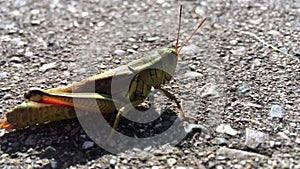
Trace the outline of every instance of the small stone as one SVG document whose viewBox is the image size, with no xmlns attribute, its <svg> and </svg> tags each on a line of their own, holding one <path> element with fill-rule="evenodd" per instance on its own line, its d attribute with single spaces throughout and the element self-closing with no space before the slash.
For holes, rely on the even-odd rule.
<svg viewBox="0 0 300 169">
<path fill-rule="evenodd" d="M 146 39 L 145 41 L 148 42 L 152 42 L 156 41 L 160 39 L 158 36 L 154 36 L 156 37 L 151 37 Z"/>
<path fill-rule="evenodd" d="M 162 4 L 166 1 L 164 0 L 157 0 L 156 2 L 159 4 Z"/>
<path fill-rule="evenodd" d="M 115 166 L 117 164 L 117 160 L 113 158 L 112 159 L 111 158 L 109 162 L 111 166 Z"/>
<path fill-rule="evenodd" d="M 269 33 L 268 34 L 276 36 L 279 36 L 280 34 L 281 33 L 275 30 L 271 30 L 267 32 Z"/>
<path fill-rule="evenodd" d="M 56 160 L 52 160 L 50 163 L 51 168 L 57 168 L 57 161 Z"/>
<path fill-rule="evenodd" d="M 271 117 L 275 117 L 282 118 L 283 116 L 283 111 L 281 106 L 279 105 L 273 105 L 271 106 L 270 115 Z"/>
<path fill-rule="evenodd" d="M 136 42 L 136 39 L 135 39 L 131 37 L 132 38 L 128 38 L 128 41 L 131 42 Z"/>
<path fill-rule="evenodd" d="M 184 76 L 190 78 L 198 78 L 203 77 L 203 74 L 197 72 L 191 71 L 190 71 L 186 73 L 185 72 Z"/>
<path fill-rule="evenodd" d="M 42 22 L 39 20 L 32 20 L 31 23 L 33 25 L 38 25 Z"/>
<path fill-rule="evenodd" d="M 12 97 L 12 95 L 8 93 L 4 95 L 3 98 L 5 100 L 13 98 Z"/>
<path fill-rule="evenodd" d="M 242 46 L 238 47 L 238 48 L 234 50 L 230 50 L 230 52 L 234 55 L 244 55 L 245 53 L 246 48 L 243 46 Z"/>
<path fill-rule="evenodd" d="M 3 78 L 7 77 L 7 72 L 4 72 L 0 71 L 0 79 Z"/>
<path fill-rule="evenodd" d="M 201 6 L 197 6 L 195 10 L 195 12 L 196 14 L 204 16 L 206 14 L 205 9 L 205 8 Z"/>
<path fill-rule="evenodd" d="M 40 13 L 40 10 L 38 9 L 34 9 L 29 12 L 33 15 L 35 15 Z"/>
<path fill-rule="evenodd" d="M 228 42 L 232 45 L 237 45 L 238 43 L 238 41 L 234 39 L 235 40 L 231 40 Z"/>
<path fill-rule="evenodd" d="M 213 84 L 209 83 L 207 83 L 207 84 L 200 88 L 197 92 L 198 95 L 201 95 L 202 98 L 209 97 L 218 97 L 219 95 L 219 93 L 217 89 L 217 86 Z"/>
<path fill-rule="evenodd" d="M 100 27 L 104 26 L 106 23 L 103 21 L 101 21 L 97 23 L 97 26 Z"/>
<path fill-rule="evenodd" d="M 10 57 L 9 62 L 20 63 L 23 61 L 19 58 L 21 57 L 17 57 L 15 56 L 11 58 Z"/>
<path fill-rule="evenodd" d="M 167 162 L 169 166 L 174 166 L 177 162 L 177 160 L 173 158 L 169 158 L 168 160 L 167 158 Z"/>
<path fill-rule="evenodd" d="M 243 85 L 239 87 L 239 91 L 242 93 L 246 93 L 250 91 L 250 89 L 247 84 L 243 83 Z"/>
<path fill-rule="evenodd" d="M 124 56 L 126 53 L 126 51 L 117 49 L 117 51 L 116 49 L 113 53 L 119 56 Z"/>
<path fill-rule="evenodd" d="M 261 24 L 260 23 L 262 22 L 262 18 L 257 18 L 259 19 L 253 19 L 248 21 L 252 24 L 255 25 Z"/>
<path fill-rule="evenodd" d="M 220 124 L 216 129 L 216 131 L 220 133 L 224 133 L 229 135 L 234 136 L 238 134 L 238 131 L 234 129 L 229 125 L 225 124 Z"/>
<path fill-rule="evenodd" d="M 21 12 L 17 10 L 13 10 L 15 11 L 10 12 L 10 15 L 15 16 L 21 16 Z"/>
<path fill-rule="evenodd" d="M 283 132 L 278 132 L 277 135 L 279 136 L 283 139 L 290 140 L 290 138 Z"/>
<path fill-rule="evenodd" d="M 246 129 L 246 136 L 245 145 L 250 148 L 254 149 L 258 147 L 261 143 L 263 143 L 269 138 L 268 135 L 262 132 L 261 132 L 247 128 Z"/>
<path fill-rule="evenodd" d="M 21 40 L 21 38 L 13 38 L 12 41 L 13 44 L 19 46 L 23 46 L 25 44 L 24 41 Z M 18 54 L 24 51 L 22 50 L 24 49 L 18 49 L 18 53 L 17 51 Z"/>
<path fill-rule="evenodd" d="M 183 47 L 180 54 L 183 55 L 194 55 L 198 53 L 199 49 L 199 47 L 195 45 L 191 44 L 192 45 L 185 46 Z"/>
<path fill-rule="evenodd" d="M 115 59 L 112 61 L 116 64 L 120 64 L 122 62 L 118 59 Z"/>
<path fill-rule="evenodd" d="M 300 137 L 298 137 L 295 139 L 295 143 L 300 144 Z"/>
<path fill-rule="evenodd" d="M 56 67 L 57 66 L 56 62 L 51 62 L 53 63 L 43 64 L 39 69 L 39 71 L 44 72 L 50 69 L 52 69 Z"/>
<path fill-rule="evenodd" d="M 262 106 L 261 105 L 248 102 L 244 104 L 245 107 L 249 107 L 262 108 Z"/>
<path fill-rule="evenodd" d="M 137 45 L 132 45 L 132 47 L 135 51 L 136 50 L 140 47 Z"/>
<path fill-rule="evenodd" d="M 30 158 L 26 158 L 25 163 L 30 164 L 32 161 Z"/>
<path fill-rule="evenodd" d="M 127 52 L 130 53 L 136 53 L 136 51 L 132 49 L 127 49 Z"/>
<path fill-rule="evenodd" d="M 211 141 L 212 144 L 218 144 L 216 145 L 224 146 L 228 144 L 228 142 L 225 138 L 221 138 L 217 137 L 218 138 L 215 138 L 212 140 Z"/>
<path fill-rule="evenodd" d="M 94 146 L 96 144 L 94 142 L 90 141 L 85 141 L 82 146 L 83 149 L 88 149 Z"/>
<path fill-rule="evenodd" d="M 32 57 L 33 56 L 33 52 L 25 52 L 25 56 L 28 57 Z"/>
<path fill-rule="evenodd" d="M 256 153 L 250 152 L 239 150 L 233 149 L 222 147 L 220 148 L 216 151 L 218 157 L 219 156 L 225 156 L 230 159 L 248 159 L 252 157 L 263 158 L 265 159 L 269 157 Z"/>
<path fill-rule="evenodd" d="M 139 159 L 143 162 L 144 162 L 151 158 L 151 155 L 150 154 L 145 152 L 142 152 L 138 154 Z"/>
</svg>

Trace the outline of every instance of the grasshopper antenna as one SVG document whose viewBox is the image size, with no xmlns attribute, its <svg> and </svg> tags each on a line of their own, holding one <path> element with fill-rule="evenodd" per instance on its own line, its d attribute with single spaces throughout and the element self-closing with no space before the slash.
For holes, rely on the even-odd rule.
<svg viewBox="0 0 300 169">
<path fill-rule="evenodd" d="M 179 22 L 178 26 L 179 24 L 178 28 L 178 32 L 177 39 L 175 47 L 176 51 L 178 48 L 180 33 L 181 21 L 182 9 L 182 5 L 180 5 L 180 11 L 179 18 Z"/>
<path fill-rule="evenodd" d="M 206 21 L 207 17 L 205 17 L 200 23 L 198 26 L 191 35 L 183 44 L 180 48 L 179 47 L 178 54 L 179 54 L 183 47 L 187 45 L 187 44 L 190 40 L 201 27 L 204 23 Z M 180 14 L 180 19 L 181 17 L 181 12 Z M 177 41 L 178 43 L 178 38 Z M 179 26 L 180 28 L 180 25 Z M 176 45 L 177 47 L 177 44 Z"/>
</svg>

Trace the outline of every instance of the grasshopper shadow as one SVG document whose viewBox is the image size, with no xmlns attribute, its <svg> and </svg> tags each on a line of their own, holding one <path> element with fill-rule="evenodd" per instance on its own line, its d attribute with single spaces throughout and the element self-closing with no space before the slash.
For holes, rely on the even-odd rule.
<svg viewBox="0 0 300 169">
<path fill-rule="evenodd" d="M 8 154 L 11 158 L 22 159 L 31 158 L 33 162 L 38 159 L 43 160 L 43 159 L 56 160 L 58 168 L 64 168 L 77 165 L 85 165 L 90 161 L 98 159 L 103 156 L 111 153 L 99 147 L 95 144 L 89 148 L 83 148 L 84 143 L 91 140 L 80 125 L 79 121 L 76 119 L 71 120 L 66 120 L 33 127 L 21 130 L 9 132 L 0 138 L 1 152 Z M 177 116 L 177 113 L 167 108 L 158 119 L 148 124 L 144 125 L 122 118 L 119 126 L 118 131 L 125 135 L 141 137 L 148 137 L 162 132 L 172 125 Z M 112 123 L 114 119 L 114 115 L 113 114 L 106 118 Z M 50 163 L 40 167 L 43 168 L 51 168 Z M 109 167 L 109 164 L 103 164 L 103 167 Z"/>
</svg>

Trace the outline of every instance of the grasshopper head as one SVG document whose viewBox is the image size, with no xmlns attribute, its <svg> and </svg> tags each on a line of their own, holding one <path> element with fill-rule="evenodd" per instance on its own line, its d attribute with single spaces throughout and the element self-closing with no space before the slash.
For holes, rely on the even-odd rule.
<svg viewBox="0 0 300 169">
<path fill-rule="evenodd" d="M 171 74 L 170 78 L 172 77 L 175 71 L 177 65 L 178 57 L 179 56 L 177 50 L 174 48 L 165 48 L 167 49 L 162 49 L 158 51 L 161 57 L 160 64 L 161 62 L 161 68 L 159 68 L 165 72 L 167 72 L 170 76 Z"/>
<path fill-rule="evenodd" d="M 166 49 L 162 49 L 158 51 L 160 55 L 162 58 L 166 57 L 171 54 L 172 54 L 177 57 L 178 57 L 178 53 L 176 49 L 174 48 L 164 48 Z"/>
</svg>

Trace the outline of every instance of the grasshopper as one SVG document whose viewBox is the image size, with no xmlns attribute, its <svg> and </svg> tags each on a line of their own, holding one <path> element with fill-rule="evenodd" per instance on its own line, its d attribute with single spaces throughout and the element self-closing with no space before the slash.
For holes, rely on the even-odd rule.
<svg viewBox="0 0 300 169">
<path fill-rule="evenodd" d="M 205 22 L 206 18 L 202 20 L 189 38 L 179 47 L 179 41 L 181 20 L 182 6 L 180 6 L 180 13 L 177 40 L 175 48 L 170 48 L 159 50 L 157 55 L 143 57 L 120 67 L 115 69 L 109 70 L 95 76 L 86 79 L 78 83 L 63 87 L 46 90 L 40 89 L 32 89 L 25 93 L 23 96 L 31 102 L 17 107 L 7 112 L 0 124 L 1 127 L 6 130 L 19 129 L 49 122 L 75 118 L 77 117 L 74 107 L 89 112 L 98 112 L 100 110 L 103 115 L 118 111 L 113 125 L 113 129 L 107 138 L 108 142 L 112 138 L 113 134 L 119 123 L 121 117 L 125 115 L 131 110 L 143 102 L 151 92 L 151 88 L 159 89 L 167 97 L 175 102 L 179 111 L 180 117 L 186 118 L 179 102 L 173 94 L 162 88 L 162 85 L 171 80 L 175 70 L 180 52 L 184 46 L 186 46 L 189 41 Z M 114 103 L 122 101 L 111 96 L 119 94 L 124 98 L 130 99 L 131 105 L 124 104 L 118 110 Z M 112 83 L 114 79 L 117 84 L 122 84 L 126 81 L 130 80 L 128 88 L 116 87 L 112 88 Z M 92 100 L 96 100 L 98 106 L 96 107 L 90 104 Z M 74 104 L 75 99 L 78 104 Z"/>
</svg>

